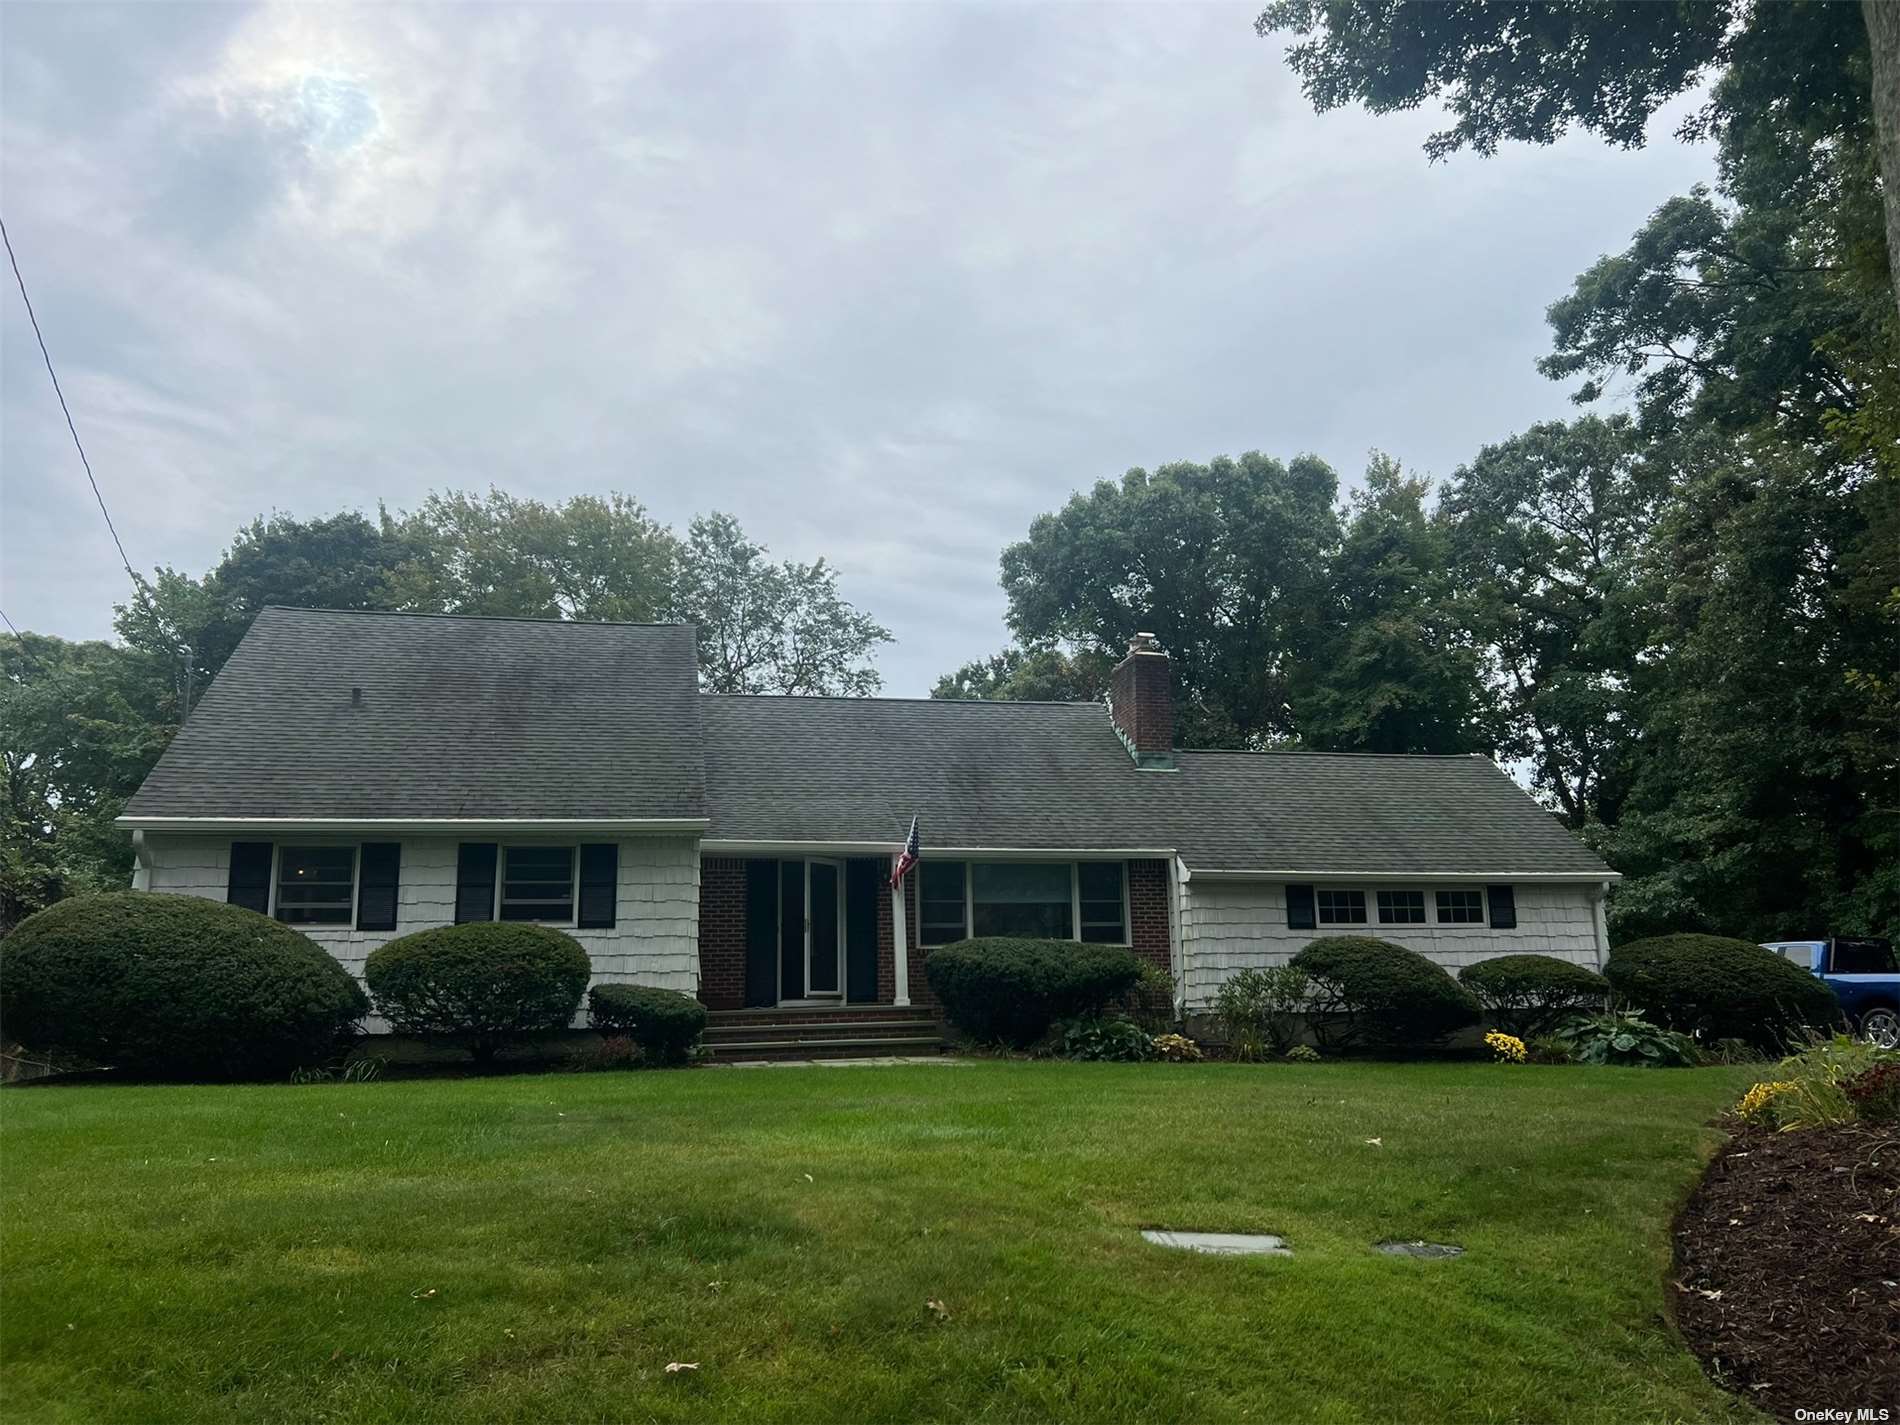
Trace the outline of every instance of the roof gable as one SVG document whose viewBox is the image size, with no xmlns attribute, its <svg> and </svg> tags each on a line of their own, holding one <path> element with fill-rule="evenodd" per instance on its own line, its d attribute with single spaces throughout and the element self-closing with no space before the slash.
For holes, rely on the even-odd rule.
<svg viewBox="0 0 1900 1425">
<path fill-rule="evenodd" d="M 627 819 L 704 817 L 705 805 L 694 630 L 684 625 L 628 625 L 271 608 L 264 609 L 126 810 L 128 815 L 240 818 L 442 818 Z"/>
</svg>

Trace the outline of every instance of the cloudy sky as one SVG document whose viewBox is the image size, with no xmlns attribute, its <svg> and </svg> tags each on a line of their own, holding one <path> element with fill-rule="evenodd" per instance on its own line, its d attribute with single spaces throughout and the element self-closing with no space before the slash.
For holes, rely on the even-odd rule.
<svg viewBox="0 0 1900 1425">
<path fill-rule="evenodd" d="M 1623 245 L 1652 207 L 1709 174 L 1709 155 L 1666 138 L 1632 155 L 1585 140 L 1429 166 L 1419 150 L 1433 115 L 1312 114 L 1246 5 L 288 6 L 17 4 L 0 7 L 0 202 L 94 467 L 134 564 L 204 571 L 253 514 L 412 504 L 431 488 L 495 486 L 544 499 L 621 489 L 671 523 L 723 508 L 780 555 L 831 558 L 847 595 L 896 631 L 880 660 L 889 693 L 924 693 L 937 674 L 1006 642 L 996 555 L 1037 513 L 1131 466 L 1244 451 L 1318 452 L 1350 478 L 1374 446 L 1442 476 L 1486 443 L 1570 406 L 1531 366 L 1547 344 L 1541 312 L 1595 256 Z M 16 293 L 0 299 L 0 606 L 19 625 L 72 637 L 104 636 L 127 584 L 69 442 Z"/>
</svg>

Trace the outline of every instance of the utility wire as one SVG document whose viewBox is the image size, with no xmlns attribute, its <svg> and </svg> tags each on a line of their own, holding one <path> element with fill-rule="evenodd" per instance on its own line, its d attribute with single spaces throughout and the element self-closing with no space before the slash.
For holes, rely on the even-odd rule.
<svg viewBox="0 0 1900 1425">
<path fill-rule="evenodd" d="M 144 584 L 133 570 L 80 440 L 33 307 L 3 220 L 0 218 L 0 238 L 3 242 L 44 361 L 74 444 L 94 495 L 121 559 L 122 564 L 136 591 L 143 591 Z"/>
</svg>

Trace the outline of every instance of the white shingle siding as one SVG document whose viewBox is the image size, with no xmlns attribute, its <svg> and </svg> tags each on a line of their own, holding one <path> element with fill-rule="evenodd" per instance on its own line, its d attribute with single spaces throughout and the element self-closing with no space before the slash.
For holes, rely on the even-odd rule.
<svg viewBox="0 0 1900 1425">
<path fill-rule="evenodd" d="M 1189 1011 L 1205 1009 L 1226 979 L 1238 970 L 1281 965 L 1313 939 L 1327 935 L 1369 935 L 1402 944 L 1425 955 L 1454 974 L 1465 965 L 1508 953 L 1546 953 L 1594 968 L 1600 963 L 1592 884 L 1515 884 L 1516 929 L 1493 929 L 1488 925 L 1383 925 L 1377 922 L 1375 886 L 1366 886 L 1370 924 L 1296 929 L 1288 928 L 1284 883 L 1190 880 L 1183 888 L 1181 917 L 1185 974 L 1184 996 Z M 1424 881 L 1404 888 L 1425 890 L 1429 904 L 1436 886 Z"/>
<path fill-rule="evenodd" d="M 613 929 L 566 929 L 589 953 L 595 982 L 633 982 L 694 994 L 698 986 L 698 842 L 691 836 L 631 838 L 620 842 L 616 923 Z M 346 927 L 298 927 L 360 979 L 365 959 L 374 949 L 401 934 L 453 923 L 458 843 L 456 838 L 428 837 L 403 839 L 397 929 L 391 932 L 360 931 Z M 145 839 L 150 859 L 149 890 L 225 900 L 228 887 L 230 838 L 150 833 Z"/>
</svg>

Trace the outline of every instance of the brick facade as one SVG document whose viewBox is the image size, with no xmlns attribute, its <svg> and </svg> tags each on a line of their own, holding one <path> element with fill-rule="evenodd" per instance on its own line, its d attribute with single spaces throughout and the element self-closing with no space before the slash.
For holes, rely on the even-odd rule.
<svg viewBox="0 0 1900 1425">
<path fill-rule="evenodd" d="M 709 1009 L 737 1009 L 745 1006 L 746 944 L 746 863 L 742 858 L 704 857 L 701 862 L 699 917 L 700 983 L 698 997 Z"/>
<path fill-rule="evenodd" d="M 1171 967 L 1171 944 L 1168 899 L 1170 892 L 1167 861 L 1159 859 L 1130 860 L 1127 864 L 1131 943 L 1136 954 L 1167 972 Z"/>
</svg>

